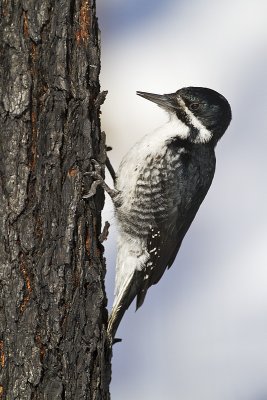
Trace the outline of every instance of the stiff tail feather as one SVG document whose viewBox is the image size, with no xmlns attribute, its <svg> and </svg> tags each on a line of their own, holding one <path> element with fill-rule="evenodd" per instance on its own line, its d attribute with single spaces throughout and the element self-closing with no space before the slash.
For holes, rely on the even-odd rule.
<svg viewBox="0 0 267 400">
<path fill-rule="evenodd" d="M 138 292 L 138 283 L 140 275 L 140 271 L 134 271 L 132 275 L 131 275 L 120 289 L 120 291 L 117 295 L 115 299 L 109 319 L 108 324 L 108 333 L 113 340 L 117 330 L 126 310 L 127 310 L 136 296 Z"/>
</svg>

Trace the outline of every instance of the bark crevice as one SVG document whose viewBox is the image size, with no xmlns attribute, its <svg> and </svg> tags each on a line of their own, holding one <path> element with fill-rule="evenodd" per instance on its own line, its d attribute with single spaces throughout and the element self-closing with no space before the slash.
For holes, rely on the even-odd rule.
<svg viewBox="0 0 267 400">
<path fill-rule="evenodd" d="M 103 254 L 103 247 L 99 240 L 101 229 L 101 213 L 104 203 L 104 192 L 99 188 L 95 197 L 88 200 L 83 200 L 83 193 L 89 190 L 92 180 L 83 174 L 92 169 L 90 160 L 95 159 L 104 165 L 106 155 L 99 121 L 100 95 L 99 75 L 100 69 L 100 52 L 97 21 L 95 11 L 95 0 L 64 0 L 56 2 L 51 0 L 25 0 L 21 2 L 1 2 L 0 8 L 0 236 L 0 399 L 45 399 L 109 399 L 110 365 L 110 350 L 106 336 L 107 315 L 104 282 L 106 270 Z"/>
</svg>

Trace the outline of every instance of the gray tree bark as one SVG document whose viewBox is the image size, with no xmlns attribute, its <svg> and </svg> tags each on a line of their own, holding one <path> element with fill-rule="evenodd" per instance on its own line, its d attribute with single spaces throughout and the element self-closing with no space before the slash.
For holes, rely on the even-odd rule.
<svg viewBox="0 0 267 400">
<path fill-rule="evenodd" d="M 97 20 L 95 13 L 95 0 L 0 0 L 0 236 L 0 399 L 17 400 L 42 399 L 52 400 L 59 399 L 109 399 L 110 363 L 110 353 L 106 337 L 107 311 L 104 285 L 105 265 L 103 258 L 103 248 L 99 240 L 104 195 L 102 189 L 98 189 L 96 196 L 88 200 L 83 200 L 82 195 L 90 188 L 91 178 L 83 174 L 92 169 L 91 158 L 96 159 L 103 166 L 105 162 L 104 138 L 100 131 L 99 110 L 102 100 L 99 83 L 100 55 Z"/>
</svg>

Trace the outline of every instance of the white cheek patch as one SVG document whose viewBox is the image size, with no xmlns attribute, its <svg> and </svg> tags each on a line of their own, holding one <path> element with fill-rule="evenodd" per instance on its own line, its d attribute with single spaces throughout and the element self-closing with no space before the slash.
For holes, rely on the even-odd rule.
<svg viewBox="0 0 267 400">
<path fill-rule="evenodd" d="M 170 113 L 169 115 L 169 119 L 168 123 L 164 126 L 164 134 L 169 138 L 173 138 L 174 134 L 178 136 L 178 137 L 182 139 L 186 139 L 189 138 L 190 133 L 190 129 L 187 125 L 177 118 L 176 114 Z"/>
<path fill-rule="evenodd" d="M 177 100 L 180 106 L 181 105 L 188 116 L 191 124 L 195 127 L 198 131 L 199 132 L 197 136 L 193 141 L 195 143 L 206 143 L 210 141 L 212 137 L 212 133 L 202 124 L 188 108 L 180 96 L 177 99 Z"/>
</svg>

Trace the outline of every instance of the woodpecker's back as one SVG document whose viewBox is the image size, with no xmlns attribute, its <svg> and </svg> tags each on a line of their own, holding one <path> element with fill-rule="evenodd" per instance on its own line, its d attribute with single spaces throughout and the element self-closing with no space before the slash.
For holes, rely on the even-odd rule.
<svg viewBox="0 0 267 400">
<path fill-rule="evenodd" d="M 122 161 L 117 175 L 116 188 L 119 192 L 116 202 L 116 216 L 118 223 L 118 252 L 117 257 L 115 298 L 108 328 L 113 338 L 123 315 L 135 297 L 137 297 L 137 308 L 142 305 L 148 288 L 159 281 L 165 270 L 172 265 L 184 237 L 211 184 L 215 169 L 215 158 L 214 147 L 225 131 L 231 120 L 230 106 L 224 97 L 211 89 L 190 87 L 181 89 L 175 93 L 166 95 L 159 95 L 137 92 L 143 97 L 154 102 L 166 110 L 170 118 L 167 124 L 146 136 L 129 151 Z"/>
</svg>

